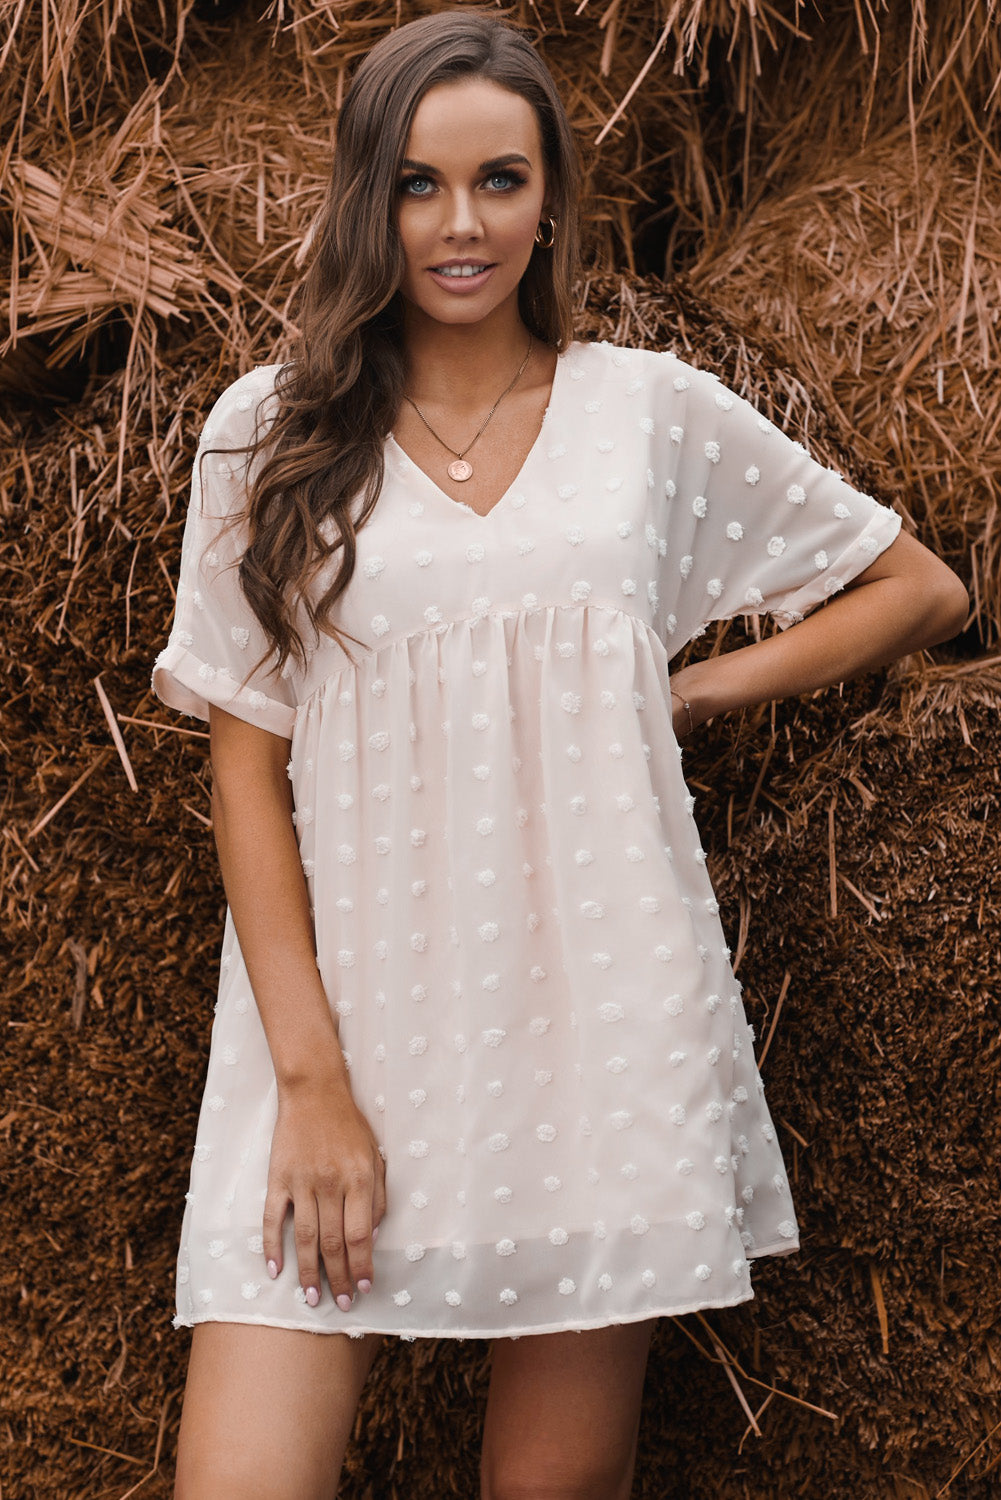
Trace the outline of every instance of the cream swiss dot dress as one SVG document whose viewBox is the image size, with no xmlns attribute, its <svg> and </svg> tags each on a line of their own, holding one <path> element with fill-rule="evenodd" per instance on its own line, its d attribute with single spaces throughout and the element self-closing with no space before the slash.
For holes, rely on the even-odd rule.
<svg viewBox="0 0 1001 1500">
<path fill-rule="evenodd" d="M 267 413 L 278 366 L 255 369 L 222 394 L 203 431 L 185 534 L 174 628 L 153 672 L 163 702 L 204 719 L 210 702 L 289 741 L 296 830 L 315 919 L 318 960 L 358 1100 L 387 1160 L 388 1209 L 375 1252 L 374 1289 L 340 1313 L 325 1282 L 317 1309 L 304 1303 L 288 1219 L 283 1274 L 267 1278 L 260 1226 L 277 1101 L 273 1068 L 231 918 L 227 918 L 211 1050 L 178 1257 L 176 1325 L 223 1319 L 326 1331 L 489 1337 L 578 1329 L 738 1303 L 752 1297 L 748 1260 L 798 1248 L 795 1212 L 710 880 L 672 723 L 668 662 L 713 619 L 767 611 L 789 626 L 863 570 L 899 534 L 900 516 L 844 483 L 717 379 L 668 354 L 576 343 L 559 358 L 546 419 L 516 481 L 485 518 L 451 499 L 387 438 L 384 488 L 358 539 L 357 567 L 335 617 L 364 647 L 318 642 L 304 671 L 245 676 L 266 643 L 237 583 L 240 525 L 221 533 L 219 522 L 245 502 L 243 445 Z"/>
</svg>

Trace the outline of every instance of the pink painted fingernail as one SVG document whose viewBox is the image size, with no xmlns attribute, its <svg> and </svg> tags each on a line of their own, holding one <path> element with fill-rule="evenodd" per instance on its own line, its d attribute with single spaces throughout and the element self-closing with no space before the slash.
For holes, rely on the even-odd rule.
<svg viewBox="0 0 1001 1500">
<path fill-rule="evenodd" d="M 372 1285 L 371 1281 L 366 1278 L 358 1280 L 358 1290 L 362 1293 L 368 1293 L 371 1291 Z"/>
<path fill-rule="evenodd" d="M 267 1269 L 270 1279 L 276 1279 L 278 1275 L 278 1266 L 276 1261 L 270 1258 L 267 1262 Z"/>
<path fill-rule="evenodd" d="M 337 1304 L 341 1311 L 346 1312 L 351 1311 L 352 1300 L 348 1294 L 342 1293 L 336 1297 Z"/>
<path fill-rule="evenodd" d="M 374 1244 L 378 1238 L 380 1226 L 376 1225 L 373 1229 L 372 1234 L 372 1242 L 374 1246 Z"/>
<path fill-rule="evenodd" d="M 315 1286 L 311 1286 L 306 1289 L 306 1300 L 309 1306 L 314 1307 L 318 1305 L 320 1298 L 319 1290 Z"/>
</svg>

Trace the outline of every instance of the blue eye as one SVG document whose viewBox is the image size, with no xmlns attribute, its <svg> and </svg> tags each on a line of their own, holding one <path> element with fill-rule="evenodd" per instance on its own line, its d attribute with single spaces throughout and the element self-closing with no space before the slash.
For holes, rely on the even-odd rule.
<svg viewBox="0 0 1001 1500">
<path fill-rule="evenodd" d="M 429 178 L 415 174 L 403 179 L 400 185 L 400 192 L 416 197 L 429 196 L 429 191 L 433 190 L 433 184 Z"/>
<path fill-rule="evenodd" d="M 486 181 L 500 192 L 521 186 L 524 182 L 525 178 L 513 170 L 502 170 L 490 174 Z"/>
<path fill-rule="evenodd" d="M 484 180 L 484 184 L 492 191 L 502 193 L 515 191 L 525 183 L 525 177 L 515 170 L 505 169 L 490 173 Z M 417 173 L 413 173 L 401 179 L 398 189 L 401 195 L 417 198 L 430 196 L 437 190 L 434 179 Z"/>
</svg>

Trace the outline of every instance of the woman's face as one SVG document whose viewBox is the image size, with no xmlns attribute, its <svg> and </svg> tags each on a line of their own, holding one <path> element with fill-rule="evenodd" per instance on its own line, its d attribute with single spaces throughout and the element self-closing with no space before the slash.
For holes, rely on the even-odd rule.
<svg viewBox="0 0 1001 1500">
<path fill-rule="evenodd" d="M 431 87 L 415 111 L 397 190 L 397 222 L 405 258 L 405 270 L 400 288 L 408 313 L 451 325 L 474 325 L 505 307 L 517 311 L 517 287 L 532 255 L 535 235 L 544 210 L 546 188 L 539 126 L 534 109 L 523 97 L 484 78 L 475 77 Z"/>
</svg>

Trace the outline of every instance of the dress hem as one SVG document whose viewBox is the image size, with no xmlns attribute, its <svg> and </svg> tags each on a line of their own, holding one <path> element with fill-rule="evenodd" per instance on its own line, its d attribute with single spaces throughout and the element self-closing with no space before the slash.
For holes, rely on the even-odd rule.
<svg viewBox="0 0 1001 1500">
<path fill-rule="evenodd" d="M 801 1248 L 798 1236 L 790 1240 L 773 1241 L 760 1246 L 751 1247 L 745 1251 L 746 1257 L 750 1260 L 771 1256 L 782 1256 L 798 1252 Z"/>
<path fill-rule="evenodd" d="M 362 1326 L 340 1329 L 299 1320 L 284 1320 L 246 1315 L 217 1314 L 200 1317 L 174 1317 L 173 1322 L 174 1329 L 191 1328 L 203 1323 L 233 1323 L 272 1327 L 323 1334 L 345 1334 L 351 1338 L 373 1334 L 410 1341 L 419 1338 L 485 1339 L 526 1337 L 560 1332 L 585 1331 L 739 1305 L 754 1298 L 753 1288 L 749 1288 L 745 1293 L 737 1297 L 655 1308 L 617 1317 L 603 1317 L 585 1320 L 555 1322 L 522 1327 L 451 1329 L 444 1328 L 408 1329 Z"/>
</svg>

